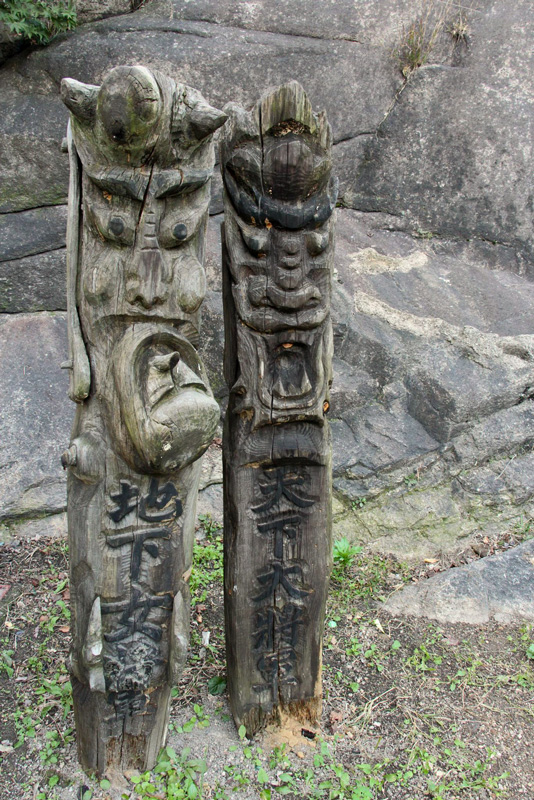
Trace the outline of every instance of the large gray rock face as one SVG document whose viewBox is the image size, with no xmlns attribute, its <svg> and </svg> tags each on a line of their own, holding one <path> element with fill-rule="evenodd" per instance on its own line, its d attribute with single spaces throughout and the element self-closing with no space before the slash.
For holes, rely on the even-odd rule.
<svg viewBox="0 0 534 800">
<path fill-rule="evenodd" d="M 61 512 L 66 508 L 66 482 L 60 463 L 60 455 L 68 445 L 75 405 L 67 398 L 68 376 L 60 368 L 60 363 L 65 360 L 67 351 L 65 314 L 30 314 L 4 315 L 0 317 L 0 424 L 2 434 L 0 440 L 0 473 L 2 477 L 2 491 L 0 495 L 0 520 L 18 521 Z"/>
<path fill-rule="evenodd" d="M 380 136 L 368 140 L 362 162 L 358 143 L 354 150 L 354 167 L 358 161 L 361 167 L 354 170 L 344 195 L 344 202 L 357 209 L 386 211 L 397 216 L 407 215 L 413 228 L 436 232 L 443 236 L 474 238 L 506 244 L 518 250 L 522 256 L 521 269 L 530 272 L 534 255 L 532 165 L 534 98 L 534 54 L 530 45 L 534 32 L 534 21 L 531 4 L 526 0 L 510 3 L 481 2 L 470 15 L 468 42 L 458 44 L 447 64 L 427 64 L 414 74 L 380 128 Z"/>
<path fill-rule="evenodd" d="M 335 523 L 337 532 L 407 556 L 454 549 L 459 539 L 477 531 L 499 529 L 534 515 L 532 468 L 534 437 L 534 295 L 531 155 L 533 147 L 532 18 L 527 0 L 514 3 L 483 0 L 468 13 L 468 37 L 455 41 L 447 31 L 457 11 L 451 10 L 424 67 L 404 76 L 392 52 L 418 13 L 411 0 L 334 1 L 286 0 L 156 0 L 129 14 L 130 0 L 78 0 L 83 20 L 106 17 L 55 39 L 48 47 L 26 51 L 10 59 L 0 70 L 0 310 L 14 316 L 2 319 L 1 423 L 7 484 L 0 516 L 16 518 L 62 510 L 65 488 L 56 458 L 69 437 L 73 409 L 65 394 L 66 375 L 55 370 L 64 357 L 64 320 L 61 314 L 27 313 L 65 310 L 64 233 L 68 179 L 67 156 L 60 150 L 68 115 L 57 94 L 62 76 L 98 84 L 108 69 L 122 63 L 146 63 L 200 89 L 210 102 L 220 106 L 231 100 L 249 106 L 266 87 L 296 77 L 304 86 L 316 108 L 325 108 L 332 125 L 340 201 L 333 307 L 335 351 L 331 414 L 334 449 Z M 208 291 L 204 307 L 201 351 L 223 411 L 227 392 L 222 376 L 223 331 L 220 262 L 221 181 L 215 178 L 206 259 Z M 220 473 L 216 469 L 203 491 L 203 510 L 220 505 Z M 34 358 L 32 346 L 47 354 L 31 368 L 40 380 L 28 383 L 16 364 Z M 28 418 L 38 421 L 39 446 L 28 431 Z M 56 413 L 42 399 L 45 383 Z"/>
<path fill-rule="evenodd" d="M 468 565 L 436 575 L 427 580 L 407 587 L 392 596 L 385 604 L 385 608 L 393 614 L 423 616 L 440 622 L 482 624 L 493 618 L 498 622 L 507 623 L 523 620 L 534 621 L 534 604 L 532 598 L 532 591 L 534 584 L 534 540 L 530 540 L 504 553 L 476 561 Z"/>
<path fill-rule="evenodd" d="M 66 131 L 67 114 L 54 86 L 54 92 L 50 95 L 50 79 L 47 83 L 48 93 L 26 94 L 13 88 L 6 76 L 10 68 L 4 67 L 0 74 L 0 213 L 65 203 L 68 189 L 68 158 L 61 150 L 61 143 Z"/>
<path fill-rule="evenodd" d="M 66 258 L 65 254 L 66 206 L 52 206 L 20 212 L 0 215 L 0 312 L 21 312 L 66 309 Z"/>
</svg>

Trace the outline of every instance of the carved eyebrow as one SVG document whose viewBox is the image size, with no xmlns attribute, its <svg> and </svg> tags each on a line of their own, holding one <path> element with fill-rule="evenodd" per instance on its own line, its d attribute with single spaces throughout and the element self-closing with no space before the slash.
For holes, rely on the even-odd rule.
<svg viewBox="0 0 534 800">
<path fill-rule="evenodd" d="M 198 189 L 205 185 L 211 177 L 211 170 L 194 170 L 184 173 L 180 170 L 164 170 L 154 175 L 153 179 L 155 186 L 155 197 L 162 198 L 189 193 Z"/>
<path fill-rule="evenodd" d="M 98 188 L 112 195 L 124 196 L 137 200 L 142 201 L 147 189 L 150 176 L 142 173 L 138 170 L 118 168 L 110 168 L 112 169 L 87 167 L 86 171 L 90 179 Z"/>
<path fill-rule="evenodd" d="M 125 196 L 140 201 L 144 198 L 150 178 L 150 174 L 143 174 L 139 169 L 86 167 L 86 171 L 92 182 L 102 190 L 112 195 Z M 151 177 L 155 187 L 155 197 L 160 199 L 170 196 L 186 194 L 199 189 L 207 183 L 211 176 L 211 170 L 202 170 L 190 171 L 184 174 L 181 170 L 172 170 L 168 169 L 155 174 Z"/>
</svg>

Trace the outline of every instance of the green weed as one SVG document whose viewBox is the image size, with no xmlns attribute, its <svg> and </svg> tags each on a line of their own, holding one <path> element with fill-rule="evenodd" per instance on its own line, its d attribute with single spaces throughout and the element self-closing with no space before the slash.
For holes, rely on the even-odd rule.
<svg viewBox="0 0 534 800">
<path fill-rule="evenodd" d="M 347 538 L 343 537 L 335 542 L 333 548 L 333 555 L 334 569 L 341 572 L 348 568 L 353 562 L 356 555 L 362 552 L 362 547 L 351 544 Z"/>
<path fill-rule="evenodd" d="M 76 25 L 76 10 L 74 0 L 0 0 L 0 22 L 4 23 L 12 34 L 16 37 L 25 39 L 33 43 L 43 45 L 48 43 L 52 37 L 62 32 L 73 29 Z"/>
<path fill-rule="evenodd" d="M 4 649 L 0 650 L 0 675 L 3 671 L 10 679 L 14 673 L 14 664 L 13 660 L 14 650 L 8 649 L 6 647 L 9 643 L 7 639 L 3 639 L 1 643 L 4 647 Z"/>
<path fill-rule="evenodd" d="M 192 601 L 193 606 L 202 603 L 206 600 L 209 587 L 215 582 L 223 583 L 223 556 L 224 550 L 221 532 L 221 526 L 211 521 L 210 515 L 205 515 L 201 521 L 206 533 L 206 540 L 195 542 L 193 550 L 193 567 L 190 582 Z"/>
<path fill-rule="evenodd" d="M 202 796 L 202 789 L 203 777 L 207 769 L 205 760 L 190 757 L 190 748 L 185 748 L 179 756 L 172 747 L 166 747 L 161 751 L 157 763 L 152 772 L 146 772 L 140 775 L 130 777 L 130 781 L 135 787 L 135 791 L 139 800 L 150 800 L 157 797 L 163 797 L 169 800 L 194 800 Z"/>
</svg>

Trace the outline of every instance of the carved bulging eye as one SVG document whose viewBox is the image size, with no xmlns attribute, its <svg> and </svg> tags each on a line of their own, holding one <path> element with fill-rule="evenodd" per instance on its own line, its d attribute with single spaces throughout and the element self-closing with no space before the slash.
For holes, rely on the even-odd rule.
<svg viewBox="0 0 534 800">
<path fill-rule="evenodd" d="M 108 228 L 109 232 L 115 236 L 120 236 L 124 232 L 125 226 L 123 220 L 119 217 L 112 217 L 108 224 Z"/>
<path fill-rule="evenodd" d="M 327 247 L 329 242 L 329 233 L 327 232 L 322 234 L 317 232 L 313 232 L 307 235 L 307 248 L 310 255 L 317 255 L 324 251 Z"/>
<path fill-rule="evenodd" d="M 174 226 L 173 231 L 173 237 L 179 241 L 184 241 L 187 237 L 187 229 L 186 225 L 182 223 L 179 223 Z"/>
</svg>

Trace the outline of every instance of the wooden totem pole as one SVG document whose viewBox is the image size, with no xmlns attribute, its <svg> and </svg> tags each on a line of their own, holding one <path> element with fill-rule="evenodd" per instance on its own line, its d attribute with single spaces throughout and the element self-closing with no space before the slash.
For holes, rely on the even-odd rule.
<svg viewBox="0 0 534 800">
<path fill-rule="evenodd" d="M 62 99 L 71 111 L 68 139 L 71 172 L 67 239 L 69 351 L 70 396 L 78 405 L 71 443 L 61 460 L 68 469 L 68 514 L 73 634 L 71 667 L 79 758 L 85 770 L 98 773 L 153 766 L 166 734 L 172 685 L 178 680 L 185 660 L 189 630 L 189 587 L 200 460 L 215 431 L 220 414 L 198 355 L 199 311 L 205 292 L 203 257 L 214 155 L 212 134 L 227 119 L 225 114 L 209 106 L 197 91 L 141 66 L 113 68 L 100 87 L 66 79 L 62 82 Z"/>
<path fill-rule="evenodd" d="M 251 735 L 269 721 L 279 722 L 286 714 L 302 723 L 316 722 L 321 706 L 322 631 L 331 561 L 331 442 L 326 418 L 331 380 L 332 336 L 330 308 L 334 245 L 334 212 L 338 183 L 331 175 L 331 130 L 324 113 L 315 115 L 301 85 L 293 81 L 265 95 L 250 113 L 232 104 L 225 108 L 230 117 L 220 149 L 225 191 L 225 221 L 223 227 L 223 257 L 225 325 L 225 373 L 230 392 L 224 443 L 225 549 L 225 599 L 228 684 L 234 718 Z"/>
</svg>

